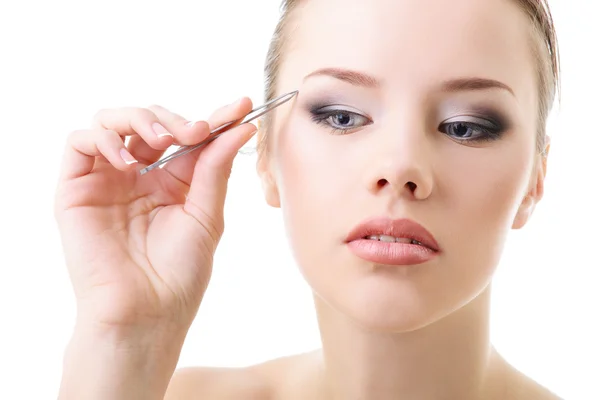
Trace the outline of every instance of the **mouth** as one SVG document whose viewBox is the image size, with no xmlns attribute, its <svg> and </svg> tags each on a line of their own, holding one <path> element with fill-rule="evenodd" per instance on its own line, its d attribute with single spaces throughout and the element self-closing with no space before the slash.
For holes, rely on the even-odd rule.
<svg viewBox="0 0 600 400">
<path fill-rule="evenodd" d="M 431 248 L 417 240 L 407 237 L 395 237 L 387 235 L 369 235 L 361 238 L 367 240 L 371 240 L 389 243 L 402 243 L 406 244 L 417 245 L 429 248 Z"/>
<path fill-rule="evenodd" d="M 420 224 L 409 219 L 372 218 L 363 222 L 354 228 L 346 238 L 347 243 L 352 241 L 361 240 L 369 240 L 388 243 L 396 243 L 422 246 L 427 248 L 432 251 L 439 252 L 440 248 L 437 242 L 431 233 Z"/>
<path fill-rule="evenodd" d="M 441 252 L 440 247 L 433 235 L 417 222 L 407 219 L 373 218 L 362 223 L 353 229 L 346 239 L 346 243 L 351 251 L 362 259 L 379 264 L 396 265 L 413 265 L 425 262 L 434 258 Z"/>
</svg>

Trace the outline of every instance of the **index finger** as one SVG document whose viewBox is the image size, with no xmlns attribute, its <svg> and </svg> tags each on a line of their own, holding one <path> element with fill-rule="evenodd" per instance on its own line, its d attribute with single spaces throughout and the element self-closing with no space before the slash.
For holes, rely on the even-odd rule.
<svg viewBox="0 0 600 400">
<path fill-rule="evenodd" d="M 214 112 L 207 121 L 211 130 L 232 121 L 239 121 L 226 129 L 231 130 L 238 126 L 243 118 L 252 110 L 252 102 L 248 97 L 243 98 L 229 105 L 222 107 Z M 204 146 L 189 153 L 176 158 L 165 164 L 164 169 L 181 181 L 189 185 L 191 185 L 196 163 L 202 152 L 207 147 Z"/>
<path fill-rule="evenodd" d="M 135 135 L 139 135 L 152 149 L 164 151 L 173 143 L 174 135 L 167 130 L 160 122 L 158 117 L 150 110 L 144 108 L 124 107 L 124 108 L 100 110 L 94 117 L 92 124 L 94 128 L 110 130 L 117 132 L 122 137 Z"/>
</svg>

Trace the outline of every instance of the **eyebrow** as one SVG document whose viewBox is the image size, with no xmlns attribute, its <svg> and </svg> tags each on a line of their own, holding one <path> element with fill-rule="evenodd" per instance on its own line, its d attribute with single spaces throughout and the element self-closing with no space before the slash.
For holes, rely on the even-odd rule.
<svg viewBox="0 0 600 400">
<path fill-rule="evenodd" d="M 442 84 L 442 90 L 446 92 L 466 91 L 470 91 L 490 89 L 500 89 L 505 90 L 515 96 L 515 94 L 511 87 L 499 81 L 491 79 L 482 78 L 478 78 L 461 78 L 447 81 Z"/>
<path fill-rule="evenodd" d="M 321 68 L 305 76 L 304 81 L 311 77 L 320 76 L 329 76 L 356 86 L 371 88 L 377 88 L 381 86 L 381 81 L 376 78 L 364 73 L 347 69 L 339 68 Z M 449 80 L 442 83 L 440 87 L 443 92 L 476 91 L 476 90 L 497 89 L 506 90 L 514 96 L 514 92 L 511 87 L 499 81 L 492 79 L 473 77 L 461 78 Z"/>
<path fill-rule="evenodd" d="M 361 72 L 339 68 L 321 68 L 305 76 L 304 81 L 305 81 L 309 78 L 317 76 L 330 76 L 334 78 L 351 84 L 356 86 L 360 86 L 370 88 L 375 88 L 380 86 L 381 82 L 377 79 L 367 74 Z"/>
</svg>

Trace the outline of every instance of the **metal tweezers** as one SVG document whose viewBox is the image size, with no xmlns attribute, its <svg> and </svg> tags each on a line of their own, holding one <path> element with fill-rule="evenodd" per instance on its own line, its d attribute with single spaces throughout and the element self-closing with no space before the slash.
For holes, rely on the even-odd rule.
<svg viewBox="0 0 600 400">
<path fill-rule="evenodd" d="M 201 142 L 195 145 L 182 146 L 175 152 L 140 170 L 140 175 L 143 175 L 148 172 L 171 160 L 189 153 L 209 143 L 225 133 L 230 126 L 237 124 L 241 125 L 249 122 L 265 114 L 292 99 L 298 92 L 297 90 L 280 96 L 250 111 L 244 118 L 229 122 L 211 131 L 208 137 Z"/>
</svg>

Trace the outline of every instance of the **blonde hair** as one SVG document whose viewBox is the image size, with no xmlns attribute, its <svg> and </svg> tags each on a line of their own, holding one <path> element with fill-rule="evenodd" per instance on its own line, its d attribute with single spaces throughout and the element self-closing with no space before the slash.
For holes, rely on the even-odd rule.
<svg viewBox="0 0 600 400">
<path fill-rule="evenodd" d="M 560 62 L 555 27 L 547 0 L 515 0 L 531 20 L 533 32 L 532 43 L 535 58 L 538 68 L 537 72 L 538 86 L 538 128 L 536 144 L 538 152 L 543 153 L 545 149 L 546 122 L 553 105 L 556 93 L 560 96 Z M 272 37 L 266 60 L 264 71 L 265 75 L 265 102 L 276 97 L 279 72 L 285 48 L 286 37 L 289 33 L 289 25 L 293 12 L 302 0 L 282 0 L 280 18 Z M 258 147 L 259 156 L 266 152 L 266 145 L 272 117 L 267 114 L 261 125 L 261 138 Z"/>
</svg>

